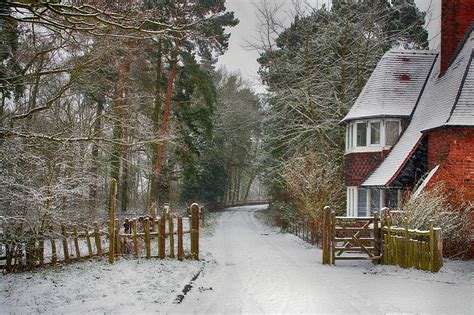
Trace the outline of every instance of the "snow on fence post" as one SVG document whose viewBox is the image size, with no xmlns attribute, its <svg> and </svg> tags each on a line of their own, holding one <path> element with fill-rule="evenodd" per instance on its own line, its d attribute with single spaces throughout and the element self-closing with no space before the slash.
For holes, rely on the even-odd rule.
<svg viewBox="0 0 474 315">
<path fill-rule="evenodd" d="M 144 237 L 145 241 L 146 257 L 148 260 L 151 256 L 151 252 L 150 239 L 150 223 L 147 217 L 144 221 Z"/>
<path fill-rule="evenodd" d="M 434 272 L 438 272 L 443 265 L 442 252 L 442 236 L 440 228 L 434 228 L 432 220 L 429 221 L 430 241 L 430 271 Z"/>
<path fill-rule="evenodd" d="M 99 226 L 97 222 L 94 222 L 94 236 L 97 253 L 97 254 L 99 257 L 102 256 L 102 248 L 101 243 Z"/>
<path fill-rule="evenodd" d="M 191 205 L 191 252 L 192 258 L 198 260 L 199 258 L 199 206 L 196 202 Z"/>
<path fill-rule="evenodd" d="M 184 257 L 183 240 L 183 221 L 182 216 L 178 216 L 177 221 L 177 227 L 178 245 L 178 260 L 182 261 Z"/>
<path fill-rule="evenodd" d="M 67 238 L 66 226 L 63 224 L 61 224 L 62 241 L 63 245 L 64 260 L 67 265 L 70 261 L 69 258 L 69 254 Z"/>
<path fill-rule="evenodd" d="M 109 198 L 109 224 L 108 228 L 109 236 L 109 263 L 112 264 L 115 262 L 115 220 L 116 200 L 117 186 L 116 179 L 112 179 L 110 187 Z"/>
<path fill-rule="evenodd" d="M 331 220 L 331 210 L 329 206 L 325 206 L 324 209 L 323 215 L 324 215 L 323 219 L 324 223 L 323 230 L 323 238 L 322 242 L 323 252 L 323 264 L 329 264 L 331 263 L 330 258 L 330 241 L 329 241 L 331 226 L 330 222 Z"/>
</svg>

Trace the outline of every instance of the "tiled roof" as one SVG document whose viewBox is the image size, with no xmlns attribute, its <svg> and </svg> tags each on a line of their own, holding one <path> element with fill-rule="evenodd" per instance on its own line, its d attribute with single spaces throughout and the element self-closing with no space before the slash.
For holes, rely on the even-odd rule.
<svg viewBox="0 0 474 315">
<path fill-rule="evenodd" d="M 390 50 L 383 56 L 354 104 L 349 112 L 343 120 L 345 121 L 362 118 L 392 116 L 390 117 L 410 116 L 422 90 L 437 54 L 434 51 Z"/>
<path fill-rule="evenodd" d="M 452 111 L 451 115 L 448 119 L 445 125 L 450 126 L 474 126 L 474 64 L 473 59 L 474 49 L 471 58 L 470 63 L 459 98 Z"/>
<path fill-rule="evenodd" d="M 409 125 L 387 157 L 371 175 L 366 180 L 362 185 L 365 186 L 382 186 L 389 185 L 403 167 L 407 159 L 415 149 L 422 136 L 422 131 L 439 127 L 445 125 L 446 123 L 455 124 L 463 122 L 468 125 L 472 125 L 474 95 L 472 87 L 474 83 L 470 78 L 474 75 L 471 70 L 472 66 L 471 62 L 473 47 L 473 32 L 470 37 L 466 42 L 455 60 L 443 76 L 439 77 L 440 58 L 437 59 L 424 90 L 420 98 Z"/>
</svg>

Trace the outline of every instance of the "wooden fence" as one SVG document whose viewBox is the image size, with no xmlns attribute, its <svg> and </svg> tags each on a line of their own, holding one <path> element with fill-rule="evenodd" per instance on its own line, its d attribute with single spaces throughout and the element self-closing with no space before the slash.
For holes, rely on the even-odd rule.
<svg viewBox="0 0 474 315">
<path fill-rule="evenodd" d="M 197 204 L 191 204 L 189 217 L 183 217 L 165 210 L 161 216 L 156 215 L 156 205 L 151 208 L 151 215 L 131 219 L 127 218 L 121 223 L 115 215 L 116 205 L 115 201 L 116 193 L 115 181 L 111 182 L 109 220 L 101 224 L 95 222 L 92 226 L 82 225 L 68 225 L 50 226 L 46 233 L 39 233 L 30 228 L 26 221 L 18 221 L 8 222 L 8 229 L 3 231 L 0 240 L 4 240 L 0 245 L 0 268 L 7 272 L 18 272 L 73 262 L 91 258 L 107 256 L 110 263 L 114 263 L 117 258 L 126 256 L 162 259 L 168 257 L 182 260 L 186 258 L 191 259 L 199 259 L 199 228 L 201 209 Z M 189 233 L 190 238 L 183 238 Z"/>
<path fill-rule="evenodd" d="M 431 221 L 429 231 L 422 231 L 408 228 L 408 221 L 405 217 L 403 227 L 393 226 L 389 210 L 386 208 L 382 209 L 382 222 L 379 222 L 378 212 L 372 217 L 357 218 L 347 217 L 337 217 L 327 206 L 324 211 L 323 239 L 322 243 L 323 253 L 322 264 L 335 264 L 336 260 L 368 259 L 375 263 L 398 265 L 403 268 L 415 268 L 435 272 L 439 271 L 443 264 L 442 247 L 442 237 L 440 228 L 434 228 Z"/>
<path fill-rule="evenodd" d="M 303 240 L 313 245 L 317 245 L 318 248 L 320 243 L 321 237 L 322 225 L 320 221 L 316 220 L 306 217 L 300 217 L 290 221 L 288 228 L 289 232 L 297 236 Z"/>
<path fill-rule="evenodd" d="M 413 268 L 435 272 L 439 271 L 443 265 L 442 244 L 442 233 L 440 228 L 434 228 L 431 220 L 429 224 L 429 230 L 424 231 L 408 228 L 408 220 L 404 218 L 402 227 L 393 226 L 389 212 L 388 210 L 383 216 L 382 226 L 383 246 L 383 263 L 389 265 L 398 265 L 403 268 Z"/>
</svg>

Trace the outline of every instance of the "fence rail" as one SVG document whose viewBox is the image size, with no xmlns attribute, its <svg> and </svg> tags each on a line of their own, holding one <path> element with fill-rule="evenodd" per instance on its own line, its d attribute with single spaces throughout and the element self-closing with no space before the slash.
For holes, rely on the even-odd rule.
<svg viewBox="0 0 474 315">
<path fill-rule="evenodd" d="M 67 225 L 63 224 L 49 227 L 46 233 L 36 233 L 27 226 L 24 221 L 13 221 L 0 233 L 0 268 L 7 272 L 18 272 L 62 264 L 66 264 L 96 257 L 107 257 L 111 264 L 119 257 L 127 256 L 164 259 L 166 257 L 181 259 L 199 259 L 199 239 L 200 219 L 203 220 L 202 209 L 196 204 L 191 205 L 189 218 L 165 211 L 160 217 L 156 213 L 156 206 L 152 206 L 151 215 L 119 221 L 115 214 L 115 204 L 116 190 L 113 181 L 111 186 L 109 220 L 101 225 L 95 221 L 92 226 L 84 225 Z M 184 239 L 184 235 L 190 236 Z"/>
</svg>

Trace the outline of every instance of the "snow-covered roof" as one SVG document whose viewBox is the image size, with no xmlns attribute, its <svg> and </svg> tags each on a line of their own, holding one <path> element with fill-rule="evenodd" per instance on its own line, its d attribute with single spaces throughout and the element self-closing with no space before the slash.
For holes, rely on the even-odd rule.
<svg viewBox="0 0 474 315">
<path fill-rule="evenodd" d="M 354 104 L 349 112 L 343 120 L 346 121 L 357 119 L 375 117 L 402 117 L 411 115 L 436 58 L 437 53 L 433 51 L 411 50 L 390 50 L 383 56 Z"/>
<path fill-rule="evenodd" d="M 422 131 L 436 128 L 448 125 L 473 125 L 474 109 L 473 101 L 474 97 L 474 81 L 470 78 L 474 77 L 472 62 L 474 44 L 472 32 L 454 61 L 444 74 L 439 78 L 440 58 L 437 59 L 414 112 L 410 123 L 400 138 L 386 158 L 361 186 L 382 186 L 389 185 L 394 180 L 416 148 L 422 137 Z"/>
</svg>

